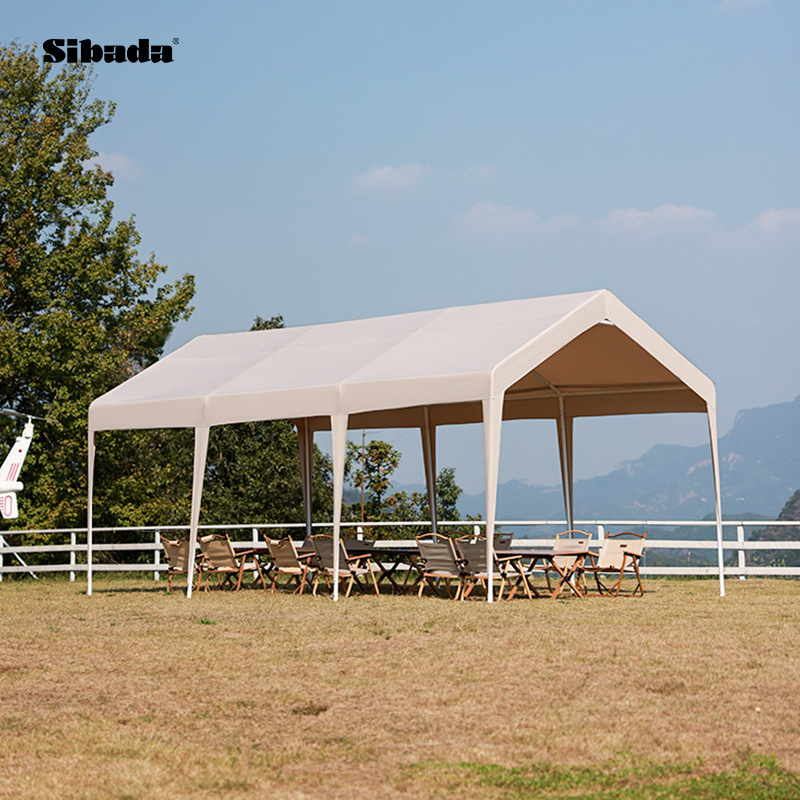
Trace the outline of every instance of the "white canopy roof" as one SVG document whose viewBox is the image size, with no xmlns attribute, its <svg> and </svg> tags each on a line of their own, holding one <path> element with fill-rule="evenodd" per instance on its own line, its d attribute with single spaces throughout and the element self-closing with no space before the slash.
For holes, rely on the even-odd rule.
<svg viewBox="0 0 800 800">
<path fill-rule="evenodd" d="M 714 384 L 607 290 L 460 307 L 368 319 L 253 332 L 200 336 L 91 403 L 88 420 L 91 430 L 199 426 L 278 418 L 314 418 L 313 429 L 328 428 L 331 415 L 348 414 L 350 428 L 421 426 L 421 407 L 430 406 L 432 425 L 481 421 L 481 400 L 505 394 L 504 418 L 559 417 L 558 393 L 564 394 L 568 416 L 676 411 L 705 411 L 707 404 L 714 406 Z"/>
<path fill-rule="evenodd" d="M 436 530 L 435 489 L 435 429 L 442 424 L 484 422 L 487 556 L 490 552 L 494 525 L 502 419 L 549 418 L 557 419 L 567 521 L 572 528 L 572 419 L 581 416 L 668 412 L 707 412 L 715 483 L 720 591 L 724 595 L 721 520 L 714 384 L 610 292 L 600 291 L 451 308 L 368 319 L 244 333 L 200 336 L 96 400 L 89 408 L 89 511 L 87 560 L 90 592 L 94 433 L 99 430 L 193 426 L 196 432 L 190 539 L 193 553 L 198 529 L 209 427 L 220 424 L 287 418 L 297 422 L 307 521 L 310 532 L 311 446 L 314 430 L 332 429 L 334 492 L 333 537 L 339 538 L 347 428 L 420 427 L 433 526 Z"/>
</svg>

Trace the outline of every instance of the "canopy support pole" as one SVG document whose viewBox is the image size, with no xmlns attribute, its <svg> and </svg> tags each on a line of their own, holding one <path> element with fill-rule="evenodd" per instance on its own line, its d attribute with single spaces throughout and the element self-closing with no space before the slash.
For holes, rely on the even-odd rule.
<svg viewBox="0 0 800 800">
<path fill-rule="evenodd" d="M 195 558 L 197 549 L 197 537 L 201 505 L 209 436 L 209 427 L 195 427 L 194 463 L 193 468 L 192 495 L 190 522 L 189 553 L 187 568 L 187 598 L 191 598 L 194 573 Z"/>
<path fill-rule="evenodd" d="M 341 518 L 344 475 L 347 445 L 348 414 L 338 414 L 331 417 L 333 476 L 333 566 L 334 570 L 333 593 L 333 600 L 338 602 L 339 586 Z"/>
<path fill-rule="evenodd" d="M 559 419 L 557 423 L 562 480 L 562 490 L 564 495 L 565 513 L 569 531 L 574 528 L 573 475 L 573 417 L 567 417 L 565 409 L 565 393 L 533 369 L 533 374 L 550 388 L 558 398 L 559 406 Z"/>
<path fill-rule="evenodd" d="M 493 602 L 494 535 L 496 508 L 497 487 L 499 471 L 499 463 L 503 402 L 503 395 L 498 398 L 493 394 L 489 398 L 482 401 L 483 413 L 485 476 L 486 516 L 486 547 L 488 572 L 487 593 L 487 600 L 489 604 Z"/>
<path fill-rule="evenodd" d="M 88 435 L 88 453 L 87 508 L 87 549 L 86 553 L 87 565 L 87 596 L 92 596 L 92 556 L 93 534 L 93 503 L 94 481 L 94 473 L 96 446 L 96 432 L 90 429 Z"/>
<path fill-rule="evenodd" d="M 559 395 L 559 406 L 558 437 L 562 482 L 562 489 L 564 497 L 565 514 L 569 531 L 574 529 L 574 504 L 573 481 L 573 418 L 565 416 L 564 395 Z"/>
<path fill-rule="evenodd" d="M 306 539 L 310 538 L 312 534 L 313 481 L 313 431 L 309 429 L 308 419 L 304 418 L 297 423 L 298 440 L 301 472 L 301 478 L 304 507 L 304 515 L 306 527 Z"/>
<path fill-rule="evenodd" d="M 432 529 L 433 533 L 438 533 L 438 509 L 436 483 L 436 429 L 430 425 L 430 407 L 424 406 L 424 425 L 421 432 L 422 438 L 423 456 Z"/>
<path fill-rule="evenodd" d="M 718 445 L 716 414 L 716 410 L 707 404 L 707 412 L 712 458 L 712 466 L 715 495 L 715 509 L 717 540 L 719 583 L 720 596 L 725 597 L 723 537 L 721 502 L 721 494 Z"/>
</svg>

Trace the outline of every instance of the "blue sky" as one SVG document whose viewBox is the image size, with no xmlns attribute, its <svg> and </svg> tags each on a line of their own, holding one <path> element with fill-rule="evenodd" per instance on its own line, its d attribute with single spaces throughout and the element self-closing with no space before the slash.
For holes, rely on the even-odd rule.
<svg viewBox="0 0 800 800">
<path fill-rule="evenodd" d="M 0 41 L 41 44 L 48 38 L 90 38 L 104 44 L 177 41 L 172 64 L 99 64 L 94 95 L 117 102 L 116 118 L 92 142 L 117 179 L 111 193 L 119 218 L 135 213 L 144 257 L 153 251 L 174 278 L 188 271 L 197 277 L 196 312 L 174 333 L 170 350 L 197 334 L 247 329 L 255 316 L 282 314 L 290 325 L 593 289 L 609 288 L 711 378 L 717 386 L 721 433 L 728 431 L 737 410 L 791 400 L 800 393 L 800 147 L 800 5 L 793 0 L 441 2 L 27 2 L 1 1 Z M 707 436 L 703 418 L 688 416 L 578 422 L 577 476 L 597 474 L 661 441 L 699 445 Z M 554 484 L 558 479 L 551 423 L 514 424 L 505 438 L 501 476 Z M 454 465 L 464 488 L 477 492 L 483 480 L 479 430 L 442 431 L 439 462 Z M 399 479 L 422 480 L 416 435 L 378 431 L 407 454 Z"/>
</svg>

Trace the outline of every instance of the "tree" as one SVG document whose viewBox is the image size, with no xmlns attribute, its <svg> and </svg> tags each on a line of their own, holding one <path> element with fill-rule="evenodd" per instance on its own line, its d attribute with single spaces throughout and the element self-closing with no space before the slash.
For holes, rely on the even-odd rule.
<svg viewBox="0 0 800 800">
<path fill-rule="evenodd" d="M 457 484 L 455 480 L 455 467 L 444 467 L 439 473 L 436 479 L 437 515 L 439 519 L 453 521 L 461 519 L 457 507 L 457 501 L 463 491 Z M 422 494 L 420 508 L 420 519 L 430 519 L 430 510 L 426 494 Z"/>
<path fill-rule="evenodd" d="M 427 492 L 407 492 L 400 489 L 386 498 L 382 515 L 382 520 L 411 521 L 430 521 L 431 515 Z M 457 521 L 461 519 L 456 503 L 463 490 L 455 483 L 455 468 L 445 466 L 436 477 L 437 515 L 438 520 Z M 390 538 L 395 537 L 404 538 L 424 532 L 428 528 L 417 530 L 405 528 L 390 532 Z M 448 529 L 451 533 L 468 531 L 470 528 L 457 528 Z M 468 516 L 469 520 L 476 519 Z"/>
<path fill-rule="evenodd" d="M 409 522 L 430 520 L 431 516 L 427 493 L 414 491 L 410 493 L 403 490 L 388 494 L 392 487 L 391 477 L 399 465 L 402 454 L 387 442 L 380 440 L 373 440 L 367 443 L 348 442 L 345 473 L 359 498 L 343 509 L 343 518 L 351 522 L 360 521 Z M 455 468 L 445 467 L 437 474 L 436 485 L 438 518 L 442 520 L 461 520 L 456 504 L 462 490 L 455 481 Z M 381 532 L 389 538 L 413 535 L 413 530 L 384 528 Z"/>
<path fill-rule="evenodd" d="M 23 476 L 26 486 L 21 505 L 21 522 L 31 527 L 59 527 L 85 524 L 87 411 L 90 401 L 158 359 L 175 324 L 190 315 L 195 282 L 190 274 L 169 285 L 157 285 L 166 268 L 153 257 L 140 262 L 137 249 L 141 241 L 132 219 L 114 222 L 113 205 L 106 195 L 114 177 L 91 162 L 98 155 L 89 145 L 89 136 L 112 119 L 115 105 L 91 98 L 91 69 L 81 64 L 69 64 L 55 74 L 37 58 L 34 47 L 0 46 L 0 405 L 58 420 L 35 438 Z M 101 487 L 142 470 L 140 458 L 145 439 L 141 436 L 109 438 L 118 460 L 103 460 Z M 152 477 L 142 475 L 141 494 L 153 485 Z M 8 440 L 14 433 L 7 426 L 0 431 Z"/>
<path fill-rule="evenodd" d="M 383 509 L 383 497 L 391 487 L 390 477 L 399 464 L 402 454 L 388 443 L 381 440 L 371 440 L 370 442 L 359 445 L 352 441 L 348 442 L 345 466 L 345 474 L 360 494 L 361 519 L 379 519 Z"/>
</svg>

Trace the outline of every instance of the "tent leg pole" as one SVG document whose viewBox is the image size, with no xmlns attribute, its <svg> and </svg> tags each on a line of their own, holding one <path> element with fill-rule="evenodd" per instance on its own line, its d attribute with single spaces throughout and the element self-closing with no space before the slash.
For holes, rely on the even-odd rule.
<svg viewBox="0 0 800 800">
<path fill-rule="evenodd" d="M 499 398 L 492 396 L 483 402 L 484 452 L 485 464 L 486 522 L 486 544 L 488 575 L 487 602 L 493 603 L 493 549 L 496 508 L 497 486 L 499 470 L 499 461 L 503 403 L 503 395 Z"/>
<path fill-rule="evenodd" d="M 297 423 L 299 452 L 300 456 L 302 491 L 303 491 L 304 513 L 306 528 L 306 540 L 312 535 L 313 482 L 313 431 L 309 430 L 308 418 L 304 419 Z"/>
<path fill-rule="evenodd" d="M 567 417 L 565 407 L 565 395 L 560 389 L 533 369 L 532 374 L 536 376 L 554 392 L 558 398 L 559 406 L 559 419 L 557 423 L 562 479 L 562 488 L 564 497 L 565 513 L 568 529 L 572 530 L 574 526 L 573 473 L 573 418 Z"/>
<path fill-rule="evenodd" d="M 565 413 L 564 398 L 563 394 L 559 394 L 559 411 L 558 434 L 565 513 L 568 529 L 573 531 L 574 527 L 573 471 L 573 438 L 572 434 L 573 424 L 572 418 L 567 418 Z"/>
<path fill-rule="evenodd" d="M 721 501 L 721 493 L 716 415 L 716 410 L 707 405 L 707 413 L 712 459 L 712 466 L 715 495 L 715 512 L 716 522 L 720 597 L 725 597 L 724 559 Z"/>
<path fill-rule="evenodd" d="M 192 590 L 200 513 L 205 469 L 206 465 L 209 431 L 209 427 L 197 427 L 195 431 L 194 461 L 190 526 L 189 560 L 187 567 L 187 599 L 192 597 Z"/>
<path fill-rule="evenodd" d="M 427 489 L 431 519 L 432 533 L 438 533 L 438 508 L 436 488 L 436 466 L 435 443 L 435 428 L 430 425 L 430 411 L 427 405 L 424 409 L 424 425 L 422 432 L 423 455 Z"/>
<path fill-rule="evenodd" d="M 87 596 L 92 596 L 92 556 L 93 534 L 93 504 L 94 482 L 94 473 L 96 446 L 96 431 L 90 430 L 88 436 L 88 471 L 87 524 L 87 549 L 86 553 L 87 565 Z"/>
<path fill-rule="evenodd" d="M 331 417 L 333 472 L 333 544 L 334 548 L 333 559 L 334 574 L 333 587 L 333 600 L 338 602 L 339 592 L 339 564 L 341 533 L 341 517 L 345 462 L 346 458 L 348 418 L 347 414 L 340 414 Z"/>
</svg>

